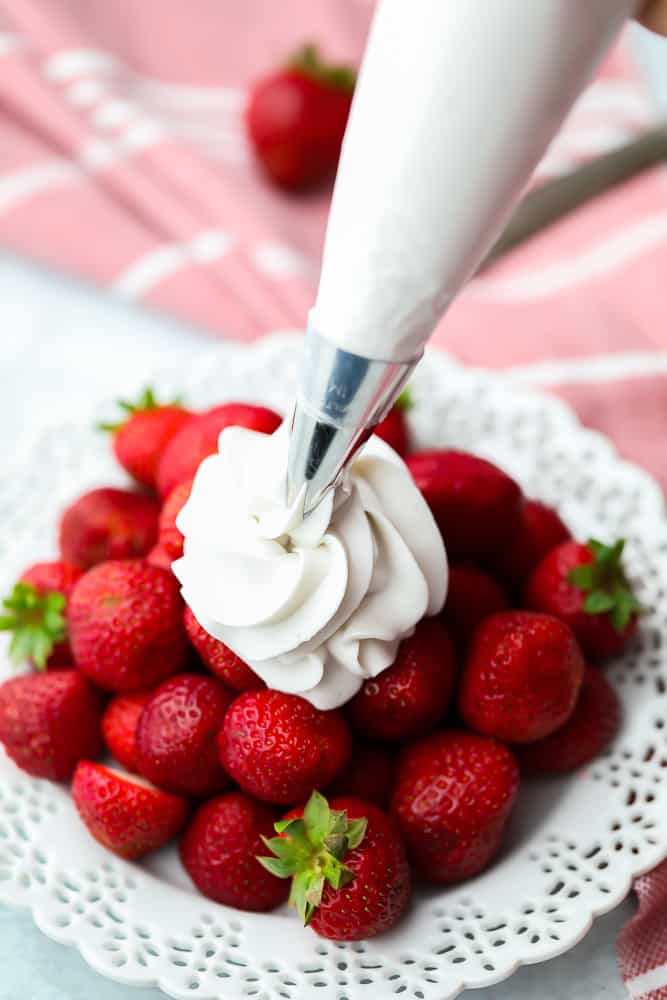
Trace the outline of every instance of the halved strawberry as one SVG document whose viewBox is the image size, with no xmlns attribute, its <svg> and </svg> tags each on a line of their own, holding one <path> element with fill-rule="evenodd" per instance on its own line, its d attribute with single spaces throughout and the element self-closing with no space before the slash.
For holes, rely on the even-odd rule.
<svg viewBox="0 0 667 1000">
<path fill-rule="evenodd" d="M 93 838 L 116 854 L 126 859 L 135 859 L 161 847 L 178 834 L 188 815 L 188 805 L 186 800 L 156 788 L 135 775 L 129 775 L 103 765 L 84 760 L 77 765 L 72 784 L 72 797 L 81 818 Z"/>
</svg>

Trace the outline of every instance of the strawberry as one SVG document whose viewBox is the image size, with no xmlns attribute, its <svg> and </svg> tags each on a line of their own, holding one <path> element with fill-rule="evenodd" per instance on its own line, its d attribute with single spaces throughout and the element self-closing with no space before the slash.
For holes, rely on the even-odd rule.
<svg viewBox="0 0 667 1000">
<path fill-rule="evenodd" d="M 355 80 L 354 72 L 345 66 L 330 66 L 321 61 L 315 47 L 308 44 L 284 66 L 256 82 L 251 89 L 245 113 L 246 128 L 259 163 L 268 177 L 278 186 L 289 191 L 296 191 L 311 187 L 334 176 L 351 103 Z"/>
<path fill-rule="evenodd" d="M 465 650 L 480 622 L 494 613 L 507 609 L 510 605 L 507 596 L 499 584 L 488 574 L 472 566 L 459 565 L 450 567 L 446 602 L 442 615 L 442 619 L 460 651 Z"/>
<path fill-rule="evenodd" d="M 354 742 L 351 760 L 330 786 L 327 794 L 336 797 L 353 797 L 372 803 L 383 809 L 388 806 L 394 781 L 395 769 L 395 760 L 387 746 L 365 742 Z"/>
<path fill-rule="evenodd" d="M 137 764 L 136 731 L 139 718 L 144 707 L 152 696 L 152 692 L 147 691 L 132 694 L 118 695 L 109 702 L 102 719 L 102 734 L 107 747 L 116 761 L 129 771 L 136 772 L 138 768 Z"/>
<path fill-rule="evenodd" d="M 193 797 L 204 797 L 216 794 L 230 783 L 219 761 L 216 739 L 233 696 L 217 679 L 196 674 L 182 673 L 170 678 L 160 685 L 152 695 L 141 713 L 136 730 L 136 759 L 138 772 L 159 787 L 176 794 Z"/>
<path fill-rule="evenodd" d="M 192 480 L 202 460 L 217 450 L 219 435 L 224 428 L 235 425 L 270 434 L 279 426 L 282 420 L 274 411 L 261 406 L 231 402 L 217 406 L 193 417 L 171 440 L 160 457 L 156 478 L 157 487 L 162 499 L 166 498 L 176 487 L 188 480 Z"/>
<path fill-rule="evenodd" d="M 106 766 L 83 760 L 77 765 L 72 784 L 72 796 L 80 817 L 93 838 L 120 857 L 130 860 L 138 858 L 151 851 L 157 850 L 178 834 L 187 817 L 188 805 L 185 800 L 153 787 L 139 777 L 128 775 Z"/>
<path fill-rule="evenodd" d="M 406 461 L 416 484 L 424 496 L 442 532 L 450 560 L 455 561 L 485 561 L 503 545 L 519 516 L 521 501 L 521 489 L 511 478 L 496 466 L 473 454 L 452 450 L 434 450 L 415 453 L 407 457 Z"/>
<path fill-rule="evenodd" d="M 528 606 L 554 615 L 566 622 L 574 631 L 586 656 L 593 660 L 600 660 L 620 654 L 636 630 L 641 607 L 626 576 L 622 561 L 624 540 L 620 539 L 611 546 L 591 538 L 586 544 L 570 541 L 564 542 L 550 551 L 539 564 L 526 585 L 525 597 Z"/>
<path fill-rule="evenodd" d="M 180 669 L 185 661 L 187 642 L 182 623 L 182 602 L 177 581 L 171 573 L 140 560 L 119 560 L 103 563 L 93 568 L 80 579 L 71 594 L 68 610 L 68 623 L 71 644 L 77 666 L 101 687 L 114 692 L 135 692 L 149 689 Z"/>
<path fill-rule="evenodd" d="M 517 795 L 519 776 L 517 764 L 510 750 L 494 740 L 469 732 L 452 730 L 434 733 L 406 748 L 399 762 L 391 809 L 406 844 L 411 861 L 424 879 L 437 884 L 447 884 L 474 876 L 488 865 L 500 848 L 504 829 Z"/>
<path fill-rule="evenodd" d="M 229 792 L 202 804 L 193 815 L 181 839 L 180 855 L 183 865 L 198 889 L 207 897 L 228 906 L 250 911 L 269 911 L 284 902 L 288 894 L 288 887 L 285 882 L 268 872 L 256 859 L 263 849 L 262 837 L 271 837 L 276 817 L 270 807 L 240 792 Z"/>
<path fill-rule="evenodd" d="M 64 669 L 42 674 L 29 674 L 11 679 L 0 685 L 0 741 L 9 757 L 21 768 L 33 776 L 58 781 L 66 780 L 70 777 L 79 759 L 86 757 L 95 757 L 102 749 L 100 725 L 103 703 L 100 693 L 75 669 Z"/>
<path fill-rule="evenodd" d="M 409 430 L 406 417 L 407 412 L 412 408 L 413 404 L 410 390 L 406 389 L 402 392 L 385 418 L 375 428 L 373 432 L 387 442 L 400 456 L 405 456 L 409 449 Z"/>
<path fill-rule="evenodd" d="M 403 845 L 391 819 L 373 804 L 352 797 L 333 799 L 330 805 L 320 793 L 314 791 L 305 806 L 294 809 L 274 827 L 280 836 L 263 840 L 274 856 L 260 857 L 260 862 L 273 874 L 292 880 L 289 902 L 318 935 L 338 941 L 367 939 L 389 929 L 397 923 L 407 907 L 411 892 L 411 877 Z"/>
<path fill-rule="evenodd" d="M 222 765 L 243 790 L 262 800 L 287 804 L 305 799 L 315 787 L 325 787 L 342 769 L 350 758 L 351 742 L 348 727 L 340 713 L 333 711 L 321 711 L 299 696 L 266 689 L 243 692 L 232 702 L 219 735 L 219 749 Z"/>
<path fill-rule="evenodd" d="M 617 694 L 603 673 L 595 667 L 587 665 L 576 707 L 569 720 L 558 730 L 541 740 L 517 748 L 517 756 L 523 772 L 535 775 L 549 775 L 566 773 L 588 763 L 601 753 L 617 733 L 621 720 L 621 706 Z"/>
<path fill-rule="evenodd" d="M 494 560 L 493 568 L 500 578 L 513 590 L 519 590 L 542 558 L 555 546 L 571 537 L 570 532 L 554 509 L 536 499 L 525 499 L 521 507 L 519 516 L 512 533 Z"/>
<path fill-rule="evenodd" d="M 62 559 L 84 570 L 106 560 L 139 557 L 145 555 L 156 542 L 159 508 L 157 501 L 152 497 L 115 488 L 99 488 L 91 491 L 81 496 L 65 510 L 60 523 L 60 548 Z"/>
<path fill-rule="evenodd" d="M 567 625 L 552 616 L 529 611 L 506 611 L 497 613 L 480 624 L 473 638 L 463 672 L 459 696 L 459 711 L 466 723 L 478 732 L 508 742 L 525 743 L 543 738 L 564 724 L 573 712 L 584 673 L 584 661 L 576 639 Z"/>
<path fill-rule="evenodd" d="M 424 733 L 431 729 L 447 710 L 452 699 L 458 671 L 454 647 L 444 626 L 437 619 L 424 619 L 418 625 L 413 635 L 401 642 L 395 662 L 376 677 L 367 680 L 349 704 L 350 719 L 358 732 L 376 739 L 391 740 L 407 739 Z"/>
<path fill-rule="evenodd" d="M 121 465 L 139 484 L 154 488 L 158 461 L 167 444 L 192 417 L 192 413 L 182 407 L 178 400 L 165 404 L 158 403 L 152 389 L 147 387 L 136 402 L 118 401 L 124 417 L 117 423 L 100 423 L 99 429 L 111 432 L 114 454 Z"/>
<path fill-rule="evenodd" d="M 184 612 L 184 623 L 187 634 L 195 650 L 208 669 L 229 687 L 238 692 L 265 687 L 264 683 L 252 669 L 226 645 L 212 636 L 200 625 L 190 608 L 186 604 Z"/>
<path fill-rule="evenodd" d="M 181 509 L 189 497 L 192 488 L 193 480 L 190 479 L 176 486 L 169 494 L 165 500 L 161 509 L 158 525 L 158 544 L 169 557 L 171 562 L 183 556 L 183 536 L 176 525 L 176 519 Z"/>
<path fill-rule="evenodd" d="M 65 613 L 69 594 L 82 572 L 76 567 L 60 561 L 53 561 L 34 564 L 25 571 L 11 593 L 2 603 L 4 614 L 0 615 L 0 631 L 5 630 L 13 633 L 9 653 L 14 662 L 29 662 L 38 669 L 55 669 L 72 665 L 72 655 L 66 636 L 66 626 Z"/>
<path fill-rule="evenodd" d="M 171 572 L 171 567 L 173 560 L 171 555 L 160 545 L 156 543 L 149 551 L 145 557 L 145 561 L 150 565 Z"/>
</svg>

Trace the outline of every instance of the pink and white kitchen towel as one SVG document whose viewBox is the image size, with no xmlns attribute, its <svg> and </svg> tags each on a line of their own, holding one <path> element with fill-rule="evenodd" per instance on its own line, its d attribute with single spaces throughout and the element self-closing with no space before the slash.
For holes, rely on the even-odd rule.
<svg viewBox="0 0 667 1000">
<path fill-rule="evenodd" d="M 171 312 L 215 334 L 249 341 L 274 329 L 302 327 L 314 296 L 329 198 L 326 192 L 297 199 L 272 190 L 257 172 L 244 137 L 242 113 L 248 82 L 280 61 L 307 39 L 321 42 L 328 56 L 358 63 L 372 11 L 372 0 L 242 0 L 0 0 L 0 246 L 93 281 L 123 298 Z M 666 486 L 665 429 L 667 422 L 667 331 L 664 284 L 667 273 L 667 168 L 659 168 L 607 195 L 535 239 L 472 282 L 436 333 L 435 343 L 470 363 L 512 370 L 527 381 L 544 385 L 566 399 L 586 423 L 609 434 L 624 455 L 644 465 Z M 655 114 L 625 44 L 617 47 L 580 101 L 538 170 L 538 182 L 624 141 L 648 125 Z M 667 864 L 639 880 L 640 913 L 622 933 L 619 945 L 620 968 L 633 998 L 667 999 Z"/>
</svg>

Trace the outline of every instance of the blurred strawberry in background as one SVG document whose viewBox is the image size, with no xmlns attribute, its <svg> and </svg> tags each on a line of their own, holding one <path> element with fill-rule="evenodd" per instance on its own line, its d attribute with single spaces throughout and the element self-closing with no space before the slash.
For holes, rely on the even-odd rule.
<svg viewBox="0 0 667 1000">
<path fill-rule="evenodd" d="M 313 187 L 332 177 L 336 170 L 356 80 L 355 72 L 349 66 L 328 64 L 321 59 L 316 47 L 310 43 L 279 69 L 260 79 L 251 87 L 246 112 L 247 131 L 259 163 L 270 179 L 281 188 L 291 191 L 298 191 Z"/>
</svg>

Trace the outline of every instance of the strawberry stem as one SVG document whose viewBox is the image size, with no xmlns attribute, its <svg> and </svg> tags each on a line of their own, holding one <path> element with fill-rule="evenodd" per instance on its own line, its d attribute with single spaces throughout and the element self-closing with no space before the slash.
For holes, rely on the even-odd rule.
<svg viewBox="0 0 667 1000">
<path fill-rule="evenodd" d="M 101 422 L 96 425 L 98 430 L 114 433 L 121 428 L 130 417 L 137 413 L 155 409 L 164 406 L 177 406 L 182 404 L 182 396 L 178 396 L 167 402 L 159 402 L 152 387 L 147 386 L 142 391 L 135 402 L 121 399 L 116 401 L 123 414 L 123 419 L 113 422 Z"/>
<path fill-rule="evenodd" d="M 264 868 L 277 877 L 293 879 L 288 904 L 296 908 L 305 926 L 309 923 L 321 899 L 326 884 L 336 891 L 353 880 L 354 874 L 343 861 L 348 851 L 358 847 L 366 833 L 367 822 L 365 818 L 350 820 L 345 811 L 331 810 L 325 797 L 314 790 L 304 809 L 303 817 L 278 821 L 273 825 L 278 837 L 261 839 L 274 856 L 256 858 Z"/>
<path fill-rule="evenodd" d="M 625 539 L 619 539 L 612 545 L 607 545 L 592 537 L 586 544 L 593 557 L 592 561 L 573 568 L 568 575 L 569 582 L 586 595 L 583 604 L 584 612 L 590 615 L 606 614 L 616 632 L 622 633 L 634 615 L 641 613 L 643 608 L 635 595 L 631 584 L 626 575 L 622 561 Z"/>
<path fill-rule="evenodd" d="M 57 642 L 64 640 L 66 636 L 66 629 L 64 613 L 65 605 L 65 596 L 57 591 L 41 594 L 31 583 L 19 582 L 14 587 L 10 595 L 1 602 L 5 613 L 0 615 L 0 631 L 8 631 L 13 633 L 9 651 L 11 659 L 18 663 L 30 661 L 40 670 L 45 669 L 48 658 Z"/>
<path fill-rule="evenodd" d="M 288 67 L 314 79 L 318 80 L 335 88 L 351 92 L 353 91 L 356 83 L 356 73 L 351 67 L 340 64 L 329 64 L 321 59 L 317 46 L 313 43 L 307 43 L 288 61 Z"/>
</svg>

